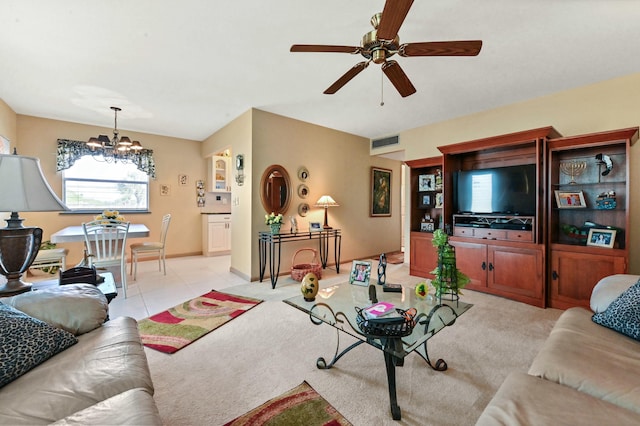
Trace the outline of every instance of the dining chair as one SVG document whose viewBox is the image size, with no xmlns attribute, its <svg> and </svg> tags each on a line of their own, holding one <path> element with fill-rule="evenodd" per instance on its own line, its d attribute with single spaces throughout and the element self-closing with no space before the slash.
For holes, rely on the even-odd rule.
<svg viewBox="0 0 640 426">
<path fill-rule="evenodd" d="M 118 266 L 120 267 L 121 282 L 124 299 L 127 297 L 126 292 L 127 288 L 126 275 L 126 241 L 130 223 L 126 222 L 107 220 L 97 220 L 82 224 L 84 232 L 86 249 L 88 254 L 89 266 L 94 266 L 100 268 Z"/>
<path fill-rule="evenodd" d="M 160 236 L 160 240 L 155 242 L 145 242 L 132 244 L 130 248 L 131 250 L 131 273 L 135 282 L 136 279 L 138 258 L 153 255 L 158 255 L 159 271 L 163 271 L 166 276 L 165 253 L 166 239 L 171 218 L 171 214 L 167 214 L 163 216 Z"/>
</svg>

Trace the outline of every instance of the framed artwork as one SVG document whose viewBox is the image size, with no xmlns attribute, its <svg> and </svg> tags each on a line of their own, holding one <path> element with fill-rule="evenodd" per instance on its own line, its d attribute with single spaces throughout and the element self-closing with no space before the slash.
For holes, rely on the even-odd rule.
<svg viewBox="0 0 640 426">
<path fill-rule="evenodd" d="M 431 207 L 434 201 L 434 197 L 432 195 L 418 194 L 418 204 L 420 208 L 424 208 Z"/>
<path fill-rule="evenodd" d="M 185 174 L 180 174 L 178 177 L 179 184 L 183 186 L 188 184 L 188 176 Z"/>
<path fill-rule="evenodd" d="M 371 203 L 370 216 L 374 217 L 391 216 L 391 180 L 392 170 L 373 167 L 371 169 Z"/>
<path fill-rule="evenodd" d="M 300 184 L 298 187 L 297 192 L 299 197 L 304 199 L 305 198 L 308 196 L 309 192 L 309 188 L 304 184 Z"/>
<path fill-rule="evenodd" d="M 305 217 L 307 214 L 310 208 L 308 203 L 300 203 L 298 207 L 298 213 L 301 217 Z"/>
<path fill-rule="evenodd" d="M 586 208 L 586 203 L 584 198 L 583 191 L 567 191 L 555 190 L 555 196 L 557 207 L 561 209 L 568 208 Z"/>
<path fill-rule="evenodd" d="M 311 232 L 318 231 L 322 231 L 322 225 L 318 222 L 310 222 L 309 224 L 309 228 Z"/>
<path fill-rule="evenodd" d="M 169 196 L 171 191 L 171 189 L 170 185 L 164 184 L 160 184 L 160 195 L 163 196 Z"/>
<path fill-rule="evenodd" d="M 435 194 L 435 208 L 442 208 L 443 206 L 443 193 L 439 193 Z"/>
<path fill-rule="evenodd" d="M 419 175 L 418 186 L 418 190 L 421 191 L 433 191 L 437 188 L 436 187 L 435 175 L 431 174 L 427 174 L 423 175 Z"/>
<path fill-rule="evenodd" d="M 304 182 L 308 179 L 309 175 L 309 171 L 308 170 L 306 167 L 303 166 L 298 169 L 298 178 L 303 182 Z"/>
<path fill-rule="evenodd" d="M 367 261 L 353 260 L 352 267 L 349 280 L 350 284 L 352 284 L 364 286 L 368 286 L 369 284 L 371 272 L 372 262 Z"/>
<path fill-rule="evenodd" d="M 592 246 L 604 247 L 609 248 L 613 248 L 616 234 L 616 230 L 604 229 L 590 229 L 587 240 L 587 245 Z"/>
</svg>

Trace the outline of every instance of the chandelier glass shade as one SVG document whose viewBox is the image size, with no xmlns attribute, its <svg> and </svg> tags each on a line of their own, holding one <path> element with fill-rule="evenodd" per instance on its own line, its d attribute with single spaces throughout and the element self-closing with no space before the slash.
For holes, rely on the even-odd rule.
<svg viewBox="0 0 640 426">
<path fill-rule="evenodd" d="M 101 159 L 108 162 L 114 162 L 119 160 L 126 161 L 137 155 L 143 148 L 139 141 L 133 141 L 127 136 L 119 136 L 119 132 L 117 126 L 117 115 L 121 108 L 117 107 L 111 107 L 115 114 L 113 136 L 111 139 L 106 135 L 100 135 L 97 137 L 92 137 L 87 141 L 87 145 L 94 153 L 99 155 L 94 155 L 94 159 Z"/>
</svg>

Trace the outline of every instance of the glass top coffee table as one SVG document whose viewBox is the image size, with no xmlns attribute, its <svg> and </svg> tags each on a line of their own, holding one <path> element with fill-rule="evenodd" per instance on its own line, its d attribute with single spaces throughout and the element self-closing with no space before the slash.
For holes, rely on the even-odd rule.
<svg viewBox="0 0 640 426">
<path fill-rule="evenodd" d="M 401 411 L 396 399 L 395 367 L 404 365 L 404 357 L 415 351 L 436 371 L 444 371 L 448 368 L 446 362 L 440 358 L 433 364 L 428 356 L 427 341 L 445 327 L 453 325 L 456 319 L 474 305 L 455 300 L 419 300 L 412 288 L 404 287 L 402 293 L 382 292 L 382 286 L 375 286 L 377 300 L 391 303 L 396 308 L 404 310 L 415 309 L 415 315 L 411 321 L 407 318 L 391 321 L 392 316 L 383 316 L 377 321 L 373 321 L 359 314 L 357 308 L 363 308 L 372 305 L 369 287 L 346 283 L 320 289 L 314 301 L 306 301 L 302 295 L 283 300 L 284 302 L 308 314 L 312 323 L 319 325 L 324 323 L 336 328 L 338 338 L 334 357 L 328 364 L 323 357 L 317 358 L 316 367 L 322 369 L 329 369 L 345 354 L 362 343 L 366 343 L 382 351 L 384 355 L 388 384 L 392 418 L 396 420 L 401 420 Z M 344 332 L 359 340 L 340 352 L 339 332 Z M 400 326 L 394 324 L 387 326 L 383 323 L 386 318 L 390 322 L 403 322 Z"/>
</svg>

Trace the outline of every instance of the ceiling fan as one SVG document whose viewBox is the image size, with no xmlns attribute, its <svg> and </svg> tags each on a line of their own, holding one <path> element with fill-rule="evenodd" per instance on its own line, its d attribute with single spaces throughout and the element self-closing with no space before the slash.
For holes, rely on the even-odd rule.
<svg viewBox="0 0 640 426">
<path fill-rule="evenodd" d="M 295 44 L 291 47 L 290 52 L 321 52 L 361 54 L 366 60 L 355 65 L 323 92 L 327 94 L 334 94 L 368 66 L 370 62 L 380 64 L 383 72 L 395 87 L 402 97 L 408 97 L 417 91 L 396 60 L 387 60 L 395 54 L 403 57 L 426 56 L 477 56 L 482 48 L 482 40 L 425 42 L 399 44 L 398 32 L 414 0 L 386 0 L 383 12 L 375 15 L 371 19 L 371 23 L 374 29 L 363 36 L 360 46 L 316 45 Z"/>
</svg>

